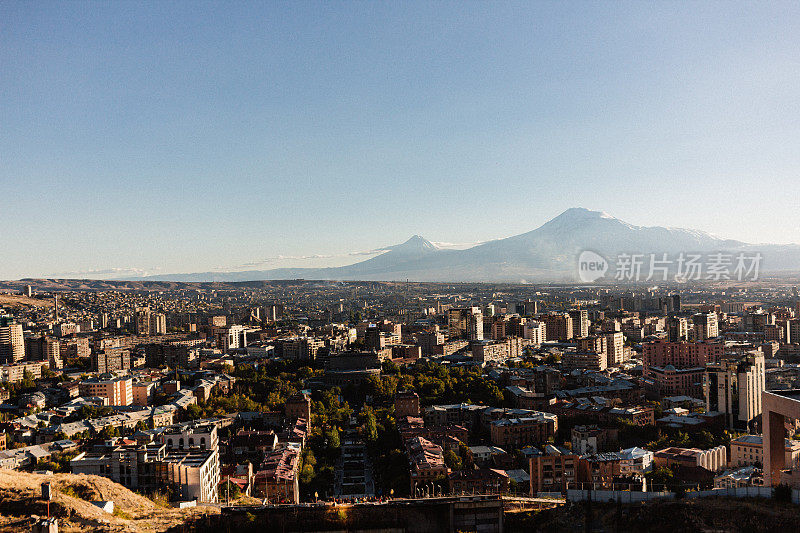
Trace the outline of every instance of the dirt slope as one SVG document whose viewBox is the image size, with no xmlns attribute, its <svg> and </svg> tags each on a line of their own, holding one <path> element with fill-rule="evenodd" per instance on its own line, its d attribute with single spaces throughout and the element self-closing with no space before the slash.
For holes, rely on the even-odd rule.
<svg viewBox="0 0 800 533">
<path fill-rule="evenodd" d="M 162 531 L 193 518 L 200 518 L 205 514 L 219 512 L 215 509 L 206 507 L 182 510 L 162 506 L 103 477 L 68 474 L 39 475 L 0 469 L 0 531 L 29 531 L 32 515 L 46 516 L 46 503 L 39 498 L 42 483 L 49 481 L 55 490 L 50 506 L 52 515 L 59 518 L 59 531 L 65 532 L 88 531 L 131 531 L 151 532 Z M 116 511 L 114 515 L 108 514 L 90 502 L 114 500 Z"/>
</svg>

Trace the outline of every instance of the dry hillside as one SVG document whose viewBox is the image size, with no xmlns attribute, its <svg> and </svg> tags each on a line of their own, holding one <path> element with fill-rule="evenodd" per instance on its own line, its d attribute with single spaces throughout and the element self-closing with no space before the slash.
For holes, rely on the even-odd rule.
<svg viewBox="0 0 800 533">
<path fill-rule="evenodd" d="M 32 298 L 22 295 L 0 294 L 0 306 L 13 308 L 28 307 L 53 307 L 53 300 L 45 300 Z"/>
<path fill-rule="evenodd" d="M 152 532 L 163 531 L 193 518 L 200 518 L 205 514 L 218 512 L 215 508 L 205 507 L 181 510 L 158 504 L 103 477 L 70 474 L 38 475 L 0 469 L 0 531 L 29 531 L 32 515 L 46 516 L 46 503 L 39 498 L 41 483 L 50 481 L 55 491 L 50 506 L 52 515 L 59 518 L 59 531 L 65 532 L 88 531 L 131 531 Z M 106 513 L 90 502 L 114 500 L 116 510 L 113 515 Z"/>
</svg>

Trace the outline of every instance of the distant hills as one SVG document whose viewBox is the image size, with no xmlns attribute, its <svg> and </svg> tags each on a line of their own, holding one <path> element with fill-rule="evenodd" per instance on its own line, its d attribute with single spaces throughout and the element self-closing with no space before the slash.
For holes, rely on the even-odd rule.
<svg viewBox="0 0 800 533">
<path fill-rule="evenodd" d="M 151 276 L 135 279 L 151 281 L 196 282 L 226 282 L 291 279 L 390 281 L 488 282 L 577 281 L 577 258 L 584 249 L 595 252 L 610 260 L 623 253 L 654 254 L 689 252 L 708 254 L 714 252 L 762 254 L 761 270 L 766 272 L 785 271 L 800 271 L 800 245 L 749 244 L 741 241 L 722 239 L 701 231 L 676 228 L 634 226 L 605 213 L 572 207 L 533 231 L 507 238 L 491 241 L 463 250 L 442 249 L 417 234 L 402 244 L 387 247 L 385 252 L 370 259 L 346 266 L 325 268 L 288 268 L 227 272 L 208 272 Z"/>
</svg>

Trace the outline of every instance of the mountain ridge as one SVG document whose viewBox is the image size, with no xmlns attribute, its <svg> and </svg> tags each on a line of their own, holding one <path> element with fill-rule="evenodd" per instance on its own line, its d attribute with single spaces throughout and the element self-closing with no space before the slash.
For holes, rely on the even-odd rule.
<svg viewBox="0 0 800 533">
<path fill-rule="evenodd" d="M 577 256 L 587 249 L 609 258 L 625 253 L 662 254 L 728 252 L 765 253 L 765 270 L 800 270 L 800 245 L 751 244 L 732 239 L 724 239 L 703 231 L 683 228 L 632 225 L 604 212 L 575 207 L 567 210 L 533 230 L 506 238 L 489 241 L 461 250 L 440 248 L 420 235 L 414 235 L 403 243 L 379 249 L 382 253 L 364 261 L 338 267 L 314 268 L 286 268 L 223 272 L 205 272 L 149 276 L 128 279 L 136 280 L 201 282 L 248 281 L 297 278 L 329 280 L 395 281 L 409 279 L 415 281 L 485 281 L 489 282 L 548 281 L 576 281 Z"/>
</svg>

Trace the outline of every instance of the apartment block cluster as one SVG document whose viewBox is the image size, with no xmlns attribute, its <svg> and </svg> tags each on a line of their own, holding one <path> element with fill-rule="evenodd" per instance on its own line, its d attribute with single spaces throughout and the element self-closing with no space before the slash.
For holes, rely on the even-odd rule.
<svg viewBox="0 0 800 533">
<path fill-rule="evenodd" d="M 299 474 L 317 400 L 327 393 L 369 404 L 379 399 L 359 394 L 376 383 L 394 383 L 396 370 L 433 366 L 473 373 L 498 392 L 491 404 L 453 403 L 463 399 L 438 397 L 423 387 L 386 395 L 394 404 L 376 405 L 391 411 L 407 462 L 412 496 L 517 491 L 539 494 L 562 492 L 573 484 L 638 486 L 653 469 L 668 468 L 681 483 L 722 488 L 763 484 L 763 397 L 769 391 L 800 389 L 800 298 L 784 286 L 719 289 L 686 286 L 669 288 L 500 286 L 361 282 L 331 284 L 294 280 L 244 287 L 161 290 L 28 292 L 43 306 L 0 310 L 0 406 L 5 415 L 0 429 L 0 467 L 30 469 L 47 457 L 71 452 L 71 471 L 103 475 L 142 493 L 169 487 L 177 499 L 220 503 L 220 486 L 232 483 L 251 496 L 273 503 L 298 503 L 304 499 Z M 281 368 L 308 367 L 299 390 L 276 412 L 239 412 L 191 423 L 188 415 L 217 396 L 251 393 L 233 377 L 253 374 L 273 364 Z M 367 494 L 375 483 L 352 417 L 340 423 L 346 442 L 330 495 L 357 488 Z M 630 444 L 631 434 L 652 435 L 652 429 L 674 441 L 684 435 L 695 444 L 682 446 Z M 800 449 L 793 438 L 800 425 L 786 421 L 784 465 L 797 465 Z"/>
</svg>

